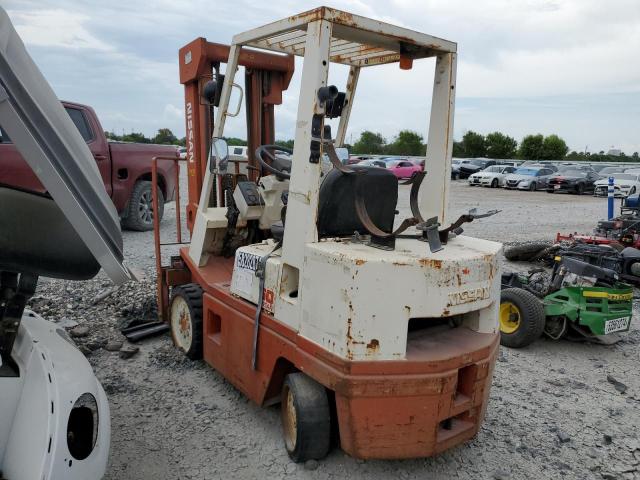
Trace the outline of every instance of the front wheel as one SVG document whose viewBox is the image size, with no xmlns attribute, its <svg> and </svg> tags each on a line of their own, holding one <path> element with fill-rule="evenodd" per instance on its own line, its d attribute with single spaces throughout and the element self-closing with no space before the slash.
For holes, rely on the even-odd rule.
<svg viewBox="0 0 640 480">
<path fill-rule="evenodd" d="M 308 376 L 302 373 L 293 373 L 286 376 L 282 391 L 282 406 L 281 410 L 283 430 L 286 450 L 293 461 L 298 463 L 313 459 L 320 460 L 326 456 L 330 448 L 331 432 L 331 417 L 327 392 L 323 386 Z"/>
<path fill-rule="evenodd" d="M 169 308 L 170 329 L 173 341 L 176 347 L 183 351 L 188 358 L 195 360 L 202 358 L 203 352 L 203 292 L 200 286 L 192 283 L 179 286 L 173 288 Z"/>
<path fill-rule="evenodd" d="M 530 191 L 536 191 L 537 189 L 537 185 L 534 181 L 533 184 L 532 182 L 529 188 Z"/>
<path fill-rule="evenodd" d="M 527 346 L 541 336 L 544 330 L 545 324 L 545 317 L 544 308 L 541 301 L 533 294 L 525 290 L 518 288 L 510 288 L 502 290 L 501 295 L 499 314 L 500 332 L 500 341 L 501 345 L 512 348 L 521 348 Z"/>
<path fill-rule="evenodd" d="M 491 188 L 497 188 L 499 184 L 499 183 L 498 179 L 493 179 L 491 183 Z"/>
<path fill-rule="evenodd" d="M 580 183 L 578 183 L 575 190 L 577 195 L 581 195 L 583 194 L 585 189 L 584 184 Z"/>
<path fill-rule="evenodd" d="M 151 181 L 141 180 L 135 184 L 130 196 L 125 216 L 123 220 L 123 226 L 129 230 L 142 231 L 146 231 L 153 230 L 153 218 L 154 214 L 152 198 Z M 160 221 L 163 217 L 164 205 L 164 197 L 160 188 L 157 186 L 158 206 L 158 216 Z"/>
</svg>

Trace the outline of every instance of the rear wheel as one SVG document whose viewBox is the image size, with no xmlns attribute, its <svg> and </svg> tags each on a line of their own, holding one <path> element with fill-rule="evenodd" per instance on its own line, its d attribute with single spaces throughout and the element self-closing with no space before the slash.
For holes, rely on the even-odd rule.
<svg viewBox="0 0 640 480">
<path fill-rule="evenodd" d="M 170 330 L 175 346 L 182 350 L 189 359 L 196 360 L 202 358 L 203 348 L 203 321 L 202 302 L 203 292 L 200 286 L 196 284 L 186 284 L 173 288 L 169 308 Z"/>
<path fill-rule="evenodd" d="M 500 339 L 501 345 L 512 348 L 521 348 L 530 344 L 542 335 L 545 324 L 545 318 L 544 309 L 541 301 L 533 294 L 525 290 L 517 288 L 510 288 L 502 291 L 499 313 L 500 330 L 501 334 Z"/>
<path fill-rule="evenodd" d="M 127 207 L 126 214 L 123 220 L 123 226 L 129 230 L 144 231 L 153 230 L 153 218 L 154 214 L 152 200 L 151 181 L 141 180 L 134 185 Z M 164 197 L 160 188 L 157 186 L 158 206 L 158 216 L 161 221 L 164 209 Z"/>
<path fill-rule="evenodd" d="M 285 446 L 290 458 L 297 463 L 304 462 L 311 459 L 318 460 L 326 456 L 330 448 L 331 432 L 331 417 L 328 396 L 324 387 L 303 373 L 291 373 L 285 379 L 282 392 L 282 421 Z"/>
</svg>

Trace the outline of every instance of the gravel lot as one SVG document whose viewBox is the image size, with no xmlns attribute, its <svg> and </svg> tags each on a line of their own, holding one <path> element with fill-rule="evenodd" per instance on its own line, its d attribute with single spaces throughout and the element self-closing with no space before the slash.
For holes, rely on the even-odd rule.
<svg viewBox="0 0 640 480">
<path fill-rule="evenodd" d="M 630 332 L 615 346 L 603 346 L 542 339 L 527 349 L 517 350 L 502 349 L 496 369 L 487 416 L 482 430 L 475 439 L 436 458 L 401 461 L 357 461 L 336 450 L 318 464 L 297 465 L 290 462 L 282 445 L 278 407 L 262 409 L 252 404 L 217 373 L 202 362 L 189 362 L 173 348 L 168 336 L 142 341 L 139 352 L 128 360 L 104 348 L 108 342 L 122 342 L 119 326 L 132 320 L 155 317 L 153 234 L 124 232 L 127 259 L 148 275 L 142 282 L 113 288 L 102 274 L 88 283 L 43 281 L 32 303 L 33 308 L 51 320 L 90 326 L 90 334 L 76 340 L 87 355 L 110 398 L 112 419 L 112 445 L 107 480 L 250 478 L 326 478 L 533 479 L 640 479 L 640 379 L 638 375 L 640 328 L 637 311 Z M 552 239 L 557 231 L 589 232 L 606 210 L 606 201 L 588 196 L 558 195 L 468 187 L 464 181 L 453 182 L 451 193 L 452 217 L 471 209 L 501 209 L 502 213 L 466 226 L 466 234 L 504 242 Z M 162 228 L 167 242 L 175 232 L 175 208 L 167 204 Z M 627 386 L 617 390 L 607 379 L 608 375 Z M 404 187 L 400 198 L 406 200 L 409 191 Z M 505 262 L 505 268 L 523 268 Z"/>
</svg>

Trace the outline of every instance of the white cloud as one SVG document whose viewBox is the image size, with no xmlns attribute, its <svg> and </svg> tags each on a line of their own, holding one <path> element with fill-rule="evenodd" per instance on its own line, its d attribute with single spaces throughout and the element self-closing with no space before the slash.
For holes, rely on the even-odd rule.
<svg viewBox="0 0 640 480">
<path fill-rule="evenodd" d="M 616 102 L 614 107 L 605 108 L 601 100 L 624 91 L 637 101 L 640 97 L 640 62 L 635 61 L 640 47 L 640 2 L 636 0 L 455 0 L 343 0 L 339 8 L 456 41 L 459 53 L 456 122 L 456 137 L 468 128 L 485 132 L 500 129 L 518 138 L 528 132 L 559 133 L 575 148 L 607 149 L 612 144 L 640 151 L 640 142 L 632 126 L 640 124 L 640 113 L 633 103 Z M 177 49 L 201 35 L 212 41 L 228 43 L 234 34 L 317 6 L 316 0 L 282 0 L 260 4 L 250 0 L 217 0 L 214 11 L 209 0 L 135 2 L 116 0 L 105 2 L 83 2 L 79 0 L 3 0 L 33 56 L 60 96 L 94 105 L 109 129 L 141 130 L 150 135 L 166 125 L 181 137 L 184 133 L 182 86 L 178 82 Z M 426 133 L 431 93 L 433 61 L 419 61 L 408 75 L 393 66 L 365 69 L 360 80 L 349 133 L 357 135 L 364 129 L 372 129 L 391 139 L 402 127 Z M 298 71 L 276 114 L 277 137 L 293 137 L 301 63 L 297 62 Z M 227 134 L 244 137 L 242 118 L 227 122 Z M 332 68 L 331 76 L 338 86 L 344 87 L 344 69 Z M 487 101 L 473 103 L 478 97 Z"/>
<path fill-rule="evenodd" d="M 45 10 L 21 12 L 10 12 L 14 25 L 24 42 L 34 46 L 68 48 L 73 49 L 87 49 L 99 51 L 109 51 L 114 50 L 112 46 L 98 39 L 85 28 L 85 24 L 90 18 L 85 15 L 57 9 L 55 10 Z"/>
</svg>

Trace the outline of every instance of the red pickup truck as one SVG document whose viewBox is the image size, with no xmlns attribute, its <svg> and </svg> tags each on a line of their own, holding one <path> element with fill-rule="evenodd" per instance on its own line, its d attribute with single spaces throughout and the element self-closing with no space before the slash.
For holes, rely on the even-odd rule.
<svg viewBox="0 0 640 480">
<path fill-rule="evenodd" d="M 133 230 L 144 231 L 153 229 L 153 218 L 151 180 L 151 161 L 154 156 L 177 156 L 177 147 L 168 145 L 155 145 L 108 141 L 93 109 L 88 106 L 67 102 L 61 102 L 86 142 L 97 164 L 107 192 L 111 198 L 120 216 L 122 227 Z M 7 185 L 44 193 L 45 189 L 27 163 L 21 156 L 0 126 L 0 184 Z M 175 162 L 159 160 L 158 164 L 159 192 L 159 216 L 162 220 L 164 203 L 174 200 L 175 192 Z"/>
</svg>

